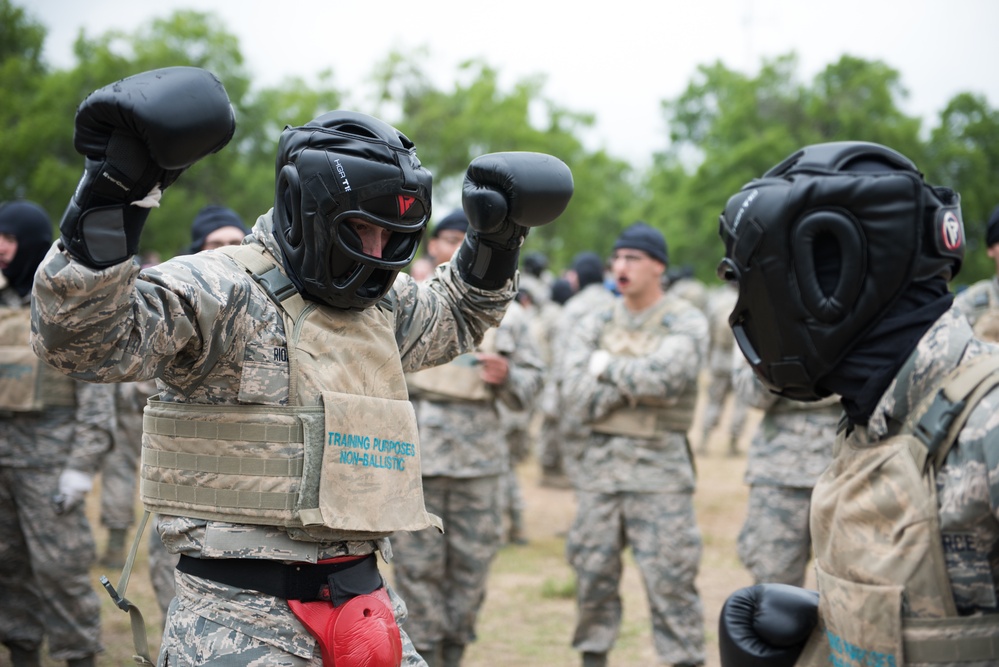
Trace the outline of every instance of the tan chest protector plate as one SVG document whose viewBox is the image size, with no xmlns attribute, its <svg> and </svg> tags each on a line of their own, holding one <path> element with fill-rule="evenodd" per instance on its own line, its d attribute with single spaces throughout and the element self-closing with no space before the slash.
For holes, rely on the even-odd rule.
<svg viewBox="0 0 999 667">
<path fill-rule="evenodd" d="M 446 364 L 406 375 L 407 382 L 415 398 L 423 398 L 453 401 L 492 402 L 495 397 L 493 391 L 482 379 L 477 359 L 473 353 L 466 353 Z M 484 352 L 495 352 L 496 328 L 489 328 L 485 333 L 478 350 Z"/>
<path fill-rule="evenodd" d="M 380 533 L 440 526 L 440 520 L 426 512 L 423 499 L 416 420 L 406 390 L 390 313 L 377 308 L 339 312 L 306 303 L 296 293 L 281 302 L 288 342 L 290 387 L 288 406 L 211 406 L 150 401 L 144 416 L 142 500 L 151 511 L 215 520 L 304 528 L 320 539 L 332 538 L 328 531 L 353 534 Z M 254 250 L 242 245 L 235 258 L 258 275 L 277 268 Z"/>
<path fill-rule="evenodd" d="M 982 622 L 957 616 L 941 543 L 935 473 L 977 399 L 992 386 L 982 378 L 999 366 L 997 358 L 969 372 L 982 376 L 968 382 L 968 392 L 958 391 L 953 403 L 967 399 L 965 410 L 930 448 L 911 429 L 870 447 L 863 428 L 837 440 L 835 458 L 813 489 L 810 524 L 820 598 L 819 625 L 796 664 L 802 666 L 926 665 L 964 661 L 970 664 L 994 664 L 990 636 L 999 630 L 996 620 Z M 922 417 L 931 401 L 927 400 L 914 414 Z"/>
<path fill-rule="evenodd" d="M 75 386 L 71 379 L 40 361 L 30 347 L 30 308 L 0 308 L 0 410 L 15 412 L 37 412 L 49 407 L 71 407 L 75 405 Z"/>
</svg>

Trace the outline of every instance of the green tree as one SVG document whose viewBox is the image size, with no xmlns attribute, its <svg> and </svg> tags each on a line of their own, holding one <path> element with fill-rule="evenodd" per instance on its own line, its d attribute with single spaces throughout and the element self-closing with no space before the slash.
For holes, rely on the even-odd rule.
<svg viewBox="0 0 999 667">
<path fill-rule="evenodd" d="M 670 133 L 670 149 L 658 155 L 645 179 L 645 217 L 665 231 L 675 263 L 692 265 L 700 278 L 710 280 L 723 249 L 717 235 L 718 216 L 730 195 L 801 146 L 822 141 L 859 140 L 882 142 L 910 155 L 917 163 L 925 152 L 919 139 L 920 121 L 903 115 L 898 106 L 906 94 L 897 72 L 881 62 L 845 56 L 820 72 L 808 86 L 797 81 L 797 56 L 790 54 L 764 61 L 755 77 L 736 72 L 719 63 L 699 67 L 694 79 L 678 98 L 662 102 Z"/>
<path fill-rule="evenodd" d="M 967 245 L 965 262 L 956 282 L 965 285 L 995 274 L 995 264 L 985 253 L 985 227 L 992 209 L 999 204 L 999 188 L 996 177 L 999 172 L 999 110 L 990 107 L 983 96 L 970 93 L 962 93 L 955 96 L 940 114 L 938 126 L 932 130 L 927 150 L 929 167 L 923 168 L 931 182 L 949 186 L 961 194 Z"/>
<path fill-rule="evenodd" d="M 534 76 L 518 80 L 508 91 L 501 87 L 497 70 L 481 60 L 470 60 L 460 65 L 452 87 L 438 88 L 418 64 L 426 58 L 426 50 L 409 54 L 391 53 L 376 69 L 376 114 L 391 120 L 382 110 L 396 110 L 396 125 L 415 141 L 422 162 L 435 174 L 435 204 L 445 211 L 459 204 L 462 179 L 470 160 L 482 154 L 501 151 L 536 151 L 555 155 L 567 163 L 574 175 L 574 194 L 568 209 L 556 223 L 533 231 L 527 241 L 527 249 L 540 250 L 549 256 L 553 267 L 564 267 L 575 253 L 588 249 L 606 254 L 615 235 L 628 221 L 621 213 L 634 203 L 636 192 L 630 165 L 601 151 L 588 151 L 579 138 L 595 122 L 591 114 L 569 111 L 544 95 L 544 77 Z"/>
</svg>

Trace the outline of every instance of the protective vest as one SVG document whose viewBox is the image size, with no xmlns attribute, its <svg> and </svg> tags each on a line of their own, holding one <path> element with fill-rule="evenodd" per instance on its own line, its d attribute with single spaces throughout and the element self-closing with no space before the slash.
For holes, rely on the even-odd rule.
<svg viewBox="0 0 999 667">
<path fill-rule="evenodd" d="M 866 429 L 839 433 L 833 462 L 817 483 L 812 496 L 811 529 L 820 599 L 819 623 L 796 665 L 804 666 L 930 665 L 944 663 L 995 665 L 999 659 L 999 616 L 958 616 L 945 563 L 940 530 L 935 476 L 972 409 L 986 393 L 999 384 L 999 356 L 982 356 L 956 369 L 914 409 L 898 434 L 875 446 L 866 446 Z"/>
<path fill-rule="evenodd" d="M 76 406 L 75 381 L 41 361 L 34 353 L 30 346 L 30 308 L 0 308 L 0 410 L 19 413 L 41 411 L 51 407 L 62 407 L 71 408 Z"/>
<path fill-rule="evenodd" d="M 472 402 L 493 402 L 495 395 L 494 391 L 481 377 L 478 361 L 473 353 L 466 353 L 455 358 L 449 363 L 408 374 L 406 379 L 412 397 L 445 402 L 455 401 Z M 496 343 L 496 328 L 490 328 L 485 333 L 481 344 L 477 349 L 481 352 L 495 353 L 498 351 Z"/>
<path fill-rule="evenodd" d="M 693 422 L 697 393 L 696 383 L 692 382 L 680 396 L 665 398 L 642 397 L 634 405 L 622 406 L 592 424 L 591 430 L 598 433 L 650 439 L 659 438 L 666 431 L 686 432 Z M 643 357 L 653 352 L 660 343 L 663 337 L 671 333 L 668 321 L 668 316 L 676 302 L 666 297 L 638 328 L 629 328 L 623 302 L 616 303 L 600 337 L 600 348 L 616 356 Z"/>
<path fill-rule="evenodd" d="M 401 530 L 418 530 L 432 525 L 440 528 L 440 519 L 425 512 L 422 488 L 417 427 L 414 410 L 408 399 L 391 314 L 379 306 L 359 311 L 339 311 L 305 301 L 261 246 L 246 245 L 224 250 L 245 268 L 281 310 L 286 333 L 290 383 L 288 405 L 214 405 L 175 403 L 150 399 L 144 411 L 141 498 L 149 511 L 212 520 L 300 528 L 316 540 L 369 538 Z"/>
</svg>

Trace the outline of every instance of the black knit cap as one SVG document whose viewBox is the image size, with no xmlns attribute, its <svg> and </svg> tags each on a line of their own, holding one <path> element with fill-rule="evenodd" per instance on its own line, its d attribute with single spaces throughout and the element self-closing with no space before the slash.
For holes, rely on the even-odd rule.
<svg viewBox="0 0 999 667">
<path fill-rule="evenodd" d="M 993 210 L 987 223 L 986 236 L 986 246 L 989 247 L 999 242 L 999 205 Z"/>
<path fill-rule="evenodd" d="M 193 254 L 200 251 L 204 245 L 207 237 L 213 232 L 224 227 L 232 226 L 241 229 L 245 236 L 249 231 L 238 214 L 234 211 L 226 207 L 217 205 L 207 205 L 197 213 L 192 224 L 191 233 L 192 242 L 188 252 Z"/>
<path fill-rule="evenodd" d="M 579 288 L 581 289 L 591 284 L 603 282 L 604 276 L 604 262 L 597 253 L 586 251 L 576 254 L 572 261 L 571 267 L 576 274 L 578 281 Z"/>
<path fill-rule="evenodd" d="M 459 208 L 448 214 L 435 225 L 431 234 L 431 238 L 437 238 L 442 231 L 451 230 L 455 230 L 466 234 L 469 223 L 463 209 Z"/>
<path fill-rule="evenodd" d="M 613 250 L 623 249 L 637 249 L 645 252 L 650 256 L 664 264 L 668 264 L 667 244 L 661 231 L 639 220 L 623 231 L 613 246 Z"/>
<path fill-rule="evenodd" d="M 8 282 L 22 297 L 30 292 L 35 272 L 52 243 L 52 223 L 47 213 L 39 205 L 29 201 L 15 201 L 0 205 L 0 233 L 9 234 L 15 237 L 18 245 L 14 260 L 2 271 Z"/>
</svg>

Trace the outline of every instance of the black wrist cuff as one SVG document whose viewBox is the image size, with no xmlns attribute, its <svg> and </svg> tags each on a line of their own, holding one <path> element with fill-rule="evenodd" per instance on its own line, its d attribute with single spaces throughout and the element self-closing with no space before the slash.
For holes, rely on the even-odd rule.
<svg viewBox="0 0 999 667">
<path fill-rule="evenodd" d="M 469 229 L 461 246 L 457 252 L 456 265 L 461 276 L 466 282 L 475 287 L 490 290 L 497 290 L 506 285 L 507 281 L 513 279 L 517 270 L 520 250 L 519 246 L 511 249 L 499 248 L 482 242 L 475 230 Z"/>
</svg>

